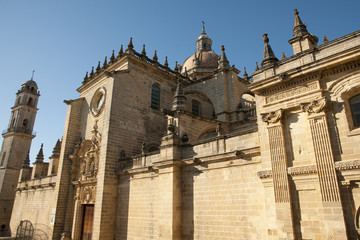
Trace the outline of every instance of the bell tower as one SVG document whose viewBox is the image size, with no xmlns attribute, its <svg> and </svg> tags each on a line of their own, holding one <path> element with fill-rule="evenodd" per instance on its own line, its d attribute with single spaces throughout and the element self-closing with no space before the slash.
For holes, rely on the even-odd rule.
<svg viewBox="0 0 360 240">
<path fill-rule="evenodd" d="M 0 236 L 5 236 L 9 229 L 9 226 L 15 193 L 21 167 L 23 162 L 26 158 L 27 154 L 30 149 L 31 141 L 35 136 L 33 133 L 33 128 L 37 111 L 38 99 L 40 95 L 37 85 L 33 78 L 21 85 L 21 89 L 16 93 L 16 97 L 14 105 L 11 109 L 11 113 L 9 123 L 7 128 L 2 135 L 4 139 L 3 140 L 0 156 Z"/>
</svg>

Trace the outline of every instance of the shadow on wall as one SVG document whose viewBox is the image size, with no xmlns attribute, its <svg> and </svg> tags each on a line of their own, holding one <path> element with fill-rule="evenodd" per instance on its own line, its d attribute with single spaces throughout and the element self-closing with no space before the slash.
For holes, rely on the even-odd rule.
<svg viewBox="0 0 360 240">
<path fill-rule="evenodd" d="M 48 240 L 50 239 L 52 230 L 50 226 L 44 224 L 38 223 L 34 223 L 34 232 L 33 239 L 36 240 Z"/>
</svg>

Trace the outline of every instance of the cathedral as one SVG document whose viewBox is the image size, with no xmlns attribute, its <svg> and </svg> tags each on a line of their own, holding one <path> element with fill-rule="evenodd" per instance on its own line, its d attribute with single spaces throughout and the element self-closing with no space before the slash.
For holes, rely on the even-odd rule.
<svg viewBox="0 0 360 240">
<path fill-rule="evenodd" d="M 293 56 L 277 58 L 270 45 L 271 35 L 263 34 L 263 60 L 250 75 L 243 69 L 243 74 L 228 61 L 224 45 L 219 56 L 212 50 L 212 41 L 204 26 L 196 42 L 197 52 L 171 70 L 166 59 L 161 64 L 156 53 L 148 55 L 144 46 L 139 51 L 135 50 L 131 38 L 128 45 L 117 52 L 86 74 L 78 89 L 79 98 L 65 101 L 67 109 L 64 131 L 55 145 L 49 161 L 45 161 L 42 146 L 34 163 L 30 166 L 29 153 L 38 103 L 41 99 L 36 82 L 32 79 L 24 83 L 17 93 L 7 129 L 2 135 L 4 139 L 0 155 L 0 235 L 7 239 L 101 240 L 128 239 L 198 240 L 225 239 L 359 239 L 360 230 L 360 30 L 330 41 L 325 38 L 319 44 L 319 38 L 310 33 L 295 9 L 293 34 L 288 41 L 293 50 Z"/>
</svg>

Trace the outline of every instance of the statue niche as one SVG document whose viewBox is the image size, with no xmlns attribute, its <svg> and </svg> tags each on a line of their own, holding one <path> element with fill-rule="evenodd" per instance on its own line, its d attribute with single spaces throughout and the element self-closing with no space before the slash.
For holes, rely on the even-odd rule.
<svg viewBox="0 0 360 240">
<path fill-rule="evenodd" d="M 81 181 L 95 179 L 97 175 L 99 164 L 100 145 L 101 141 L 101 135 L 98 131 L 97 121 L 96 121 L 92 131 L 93 134 L 91 140 L 79 140 L 76 144 L 74 148 L 74 152 L 69 157 L 72 162 L 72 180 L 74 181 L 76 180 Z"/>
</svg>

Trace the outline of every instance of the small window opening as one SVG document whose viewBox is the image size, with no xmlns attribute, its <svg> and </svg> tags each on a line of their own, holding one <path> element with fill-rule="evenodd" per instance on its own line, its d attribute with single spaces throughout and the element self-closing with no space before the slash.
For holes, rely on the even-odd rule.
<svg viewBox="0 0 360 240">
<path fill-rule="evenodd" d="M 33 105 L 33 99 L 30 97 L 28 100 L 28 104 L 26 105 L 31 106 Z"/>
<path fill-rule="evenodd" d="M 197 116 L 200 116 L 200 102 L 196 101 L 197 100 L 192 100 L 192 113 Z"/>
<path fill-rule="evenodd" d="M 151 98 L 151 108 L 153 109 L 160 110 L 160 88 L 156 85 L 152 85 Z"/>
<path fill-rule="evenodd" d="M 28 122 L 28 121 L 29 120 L 25 119 L 23 121 L 23 126 L 22 127 L 24 132 L 27 128 Z"/>
<path fill-rule="evenodd" d="M 6 156 L 6 152 L 4 152 L 2 156 L 1 162 L 1 166 L 5 165 L 4 164 L 4 161 Z"/>
<path fill-rule="evenodd" d="M 349 99 L 349 103 L 354 126 L 356 129 L 356 127 L 360 127 L 360 94 Z"/>
</svg>

